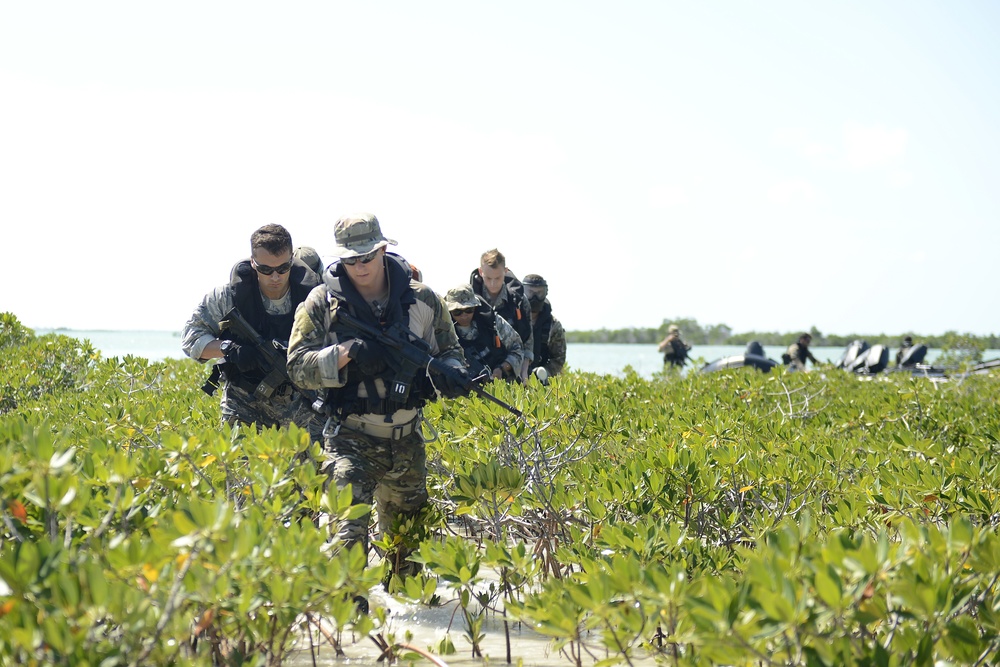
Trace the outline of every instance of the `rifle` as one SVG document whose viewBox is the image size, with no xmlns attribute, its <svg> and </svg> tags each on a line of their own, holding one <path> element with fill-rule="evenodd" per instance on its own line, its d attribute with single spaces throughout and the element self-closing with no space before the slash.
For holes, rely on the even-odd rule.
<svg viewBox="0 0 1000 667">
<path fill-rule="evenodd" d="M 390 390 L 390 399 L 401 403 L 406 401 L 410 391 L 412 380 L 420 369 L 425 368 L 446 378 L 482 398 L 496 404 L 519 417 L 523 416 L 522 412 L 486 391 L 476 380 L 460 375 L 457 369 L 432 355 L 428 343 L 414 334 L 409 329 L 396 322 L 384 331 L 377 327 L 367 324 L 341 309 L 336 313 L 336 321 L 359 336 L 376 342 L 389 350 L 399 367 Z"/>
<path fill-rule="evenodd" d="M 254 395 L 262 399 L 269 399 L 278 387 L 286 383 L 295 386 L 287 372 L 286 357 L 282 352 L 283 348 L 278 342 L 265 340 L 243 317 L 236 308 L 232 308 L 219 323 L 220 330 L 229 330 L 242 340 L 250 341 L 264 359 L 264 369 L 268 372 L 255 389 Z M 318 392 L 306 390 L 295 387 L 309 402 L 314 411 L 321 414 L 325 412 L 324 399 Z"/>
</svg>

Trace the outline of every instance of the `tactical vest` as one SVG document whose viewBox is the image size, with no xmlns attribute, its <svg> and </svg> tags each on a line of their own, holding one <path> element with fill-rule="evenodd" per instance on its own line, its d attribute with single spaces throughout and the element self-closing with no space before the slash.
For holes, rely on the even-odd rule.
<svg viewBox="0 0 1000 667">
<path fill-rule="evenodd" d="M 289 288 L 292 307 L 288 314 L 272 315 L 266 312 L 260 290 L 257 275 L 249 260 L 243 260 L 235 265 L 231 271 L 230 284 L 234 299 L 234 306 L 263 339 L 277 341 L 287 348 L 297 305 L 303 302 L 313 288 L 319 284 L 318 276 L 299 260 L 295 259 L 290 270 Z M 261 369 L 241 373 L 233 364 L 224 363 L 217 365 L 228 381 L 251 393 L 265 377 L 269 371 Z M 221 338 L 234 341 L 242 345 L 253 345 L 252 341 L 243 340 L 227 331 L 222 332 Z"/>
<path fill-rule="evenodd" d="M 551 304 L 546 300 L 533 325 L 533 345 L 534 359 L 531 363 L 530 370 L 547 365 L 550 359 L 550 352 L 548 343 L 553 321 Z"/>
<path fill-rule="evenodd" d="M 676 366 L 680 366 L 684 365 L 685 360 L 688 356 L 687 349 L 679 337 L 669 340 L 669 349 L 665 351 L 664 358 L 664 363 Z"/>
<path fill-rule="evenodd" d="M 477 333 L 475 339 L 467 340 L 459 336 L 459 340 L 468 361 L 475 361 L 492 370 L 500 367 L 506 358 L 509 351 L 502 343 L 496 328 L 496 315 L 491 307 L 481 300 L 473 316 Z M 474 369 L 472 374 L 477 376 L 479 369 Z"/>
<path fill-rule="evenodd" d="M 508 321 L 518 334 L 523 342 L 527 342 L 531 334 L 532 328 L 530 317 L 530 312 L 524 312 L 521 306 L 525 300 L 523 284 L 507 269 L 504 280 L 508 293 L 508 297 L 505 302 L 495 309 L 496 313 Z M 482 277 L 477 269 L 472 272 L 470 279 L 474 292 L 488 302 L 488 297 Z"/>
<path fill-rule="evenodd" d="M 344 268 L 339 262 L 332 265 L 322 278 L 327 288 L 332 320 L 330 330 L 341 341 L 357 337 L 354 332 L 336 321 L 336 310 L 344 308 L 356 318 L 384 330 L 396 322 L 409 329 L 409 307 L 416 303 L 416 296 L 410 285 L 412 271 L 406 260 L 399 256 L 386 253 L 385 265 L 389 287 L 388 303 L 381 317 L 376 317 L 370 306 L 351 283 Z M 344 386 L 328 389 L 327 403 L 343 418 L 351 414 L 373 414 L 390 415 L 397 410 L 422 408 L 431 392 L 422 369 L 415 378 L 400 378 L 391 364 L 382 372 L 376 375 L 365 375 L 352 360 L 346 367 L 348 379 Z M 379 397 L 375 381 L 379 377 L 388 387 L 394 379 L 402 379 L 413 384 L 405 404 Z M 367 398 L 358 397 L 358 390 L 361 385 L 365 386 Z"/>
</svg>

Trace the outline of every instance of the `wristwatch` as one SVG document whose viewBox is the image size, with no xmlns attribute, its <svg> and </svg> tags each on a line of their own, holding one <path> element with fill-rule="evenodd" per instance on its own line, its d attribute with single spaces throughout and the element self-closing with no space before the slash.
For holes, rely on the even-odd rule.
<svg viewBox="0 0 1000 667">
<path fill-rule="evenodd" d="M 234 345 L 233 340 L 222 340 L 219 346 L 219 349 L 223 356 L 223 357 L 227 357 Z"/>
<path fill-rule="evenodd" d="M 361 344 L 361 340 L 356 338 L 351 341 L 351 342 L 347 347 L 347 351 L 346 355 L 349 360 L 354 360 L 356 357 L 359 348 Z"/>
</svg>

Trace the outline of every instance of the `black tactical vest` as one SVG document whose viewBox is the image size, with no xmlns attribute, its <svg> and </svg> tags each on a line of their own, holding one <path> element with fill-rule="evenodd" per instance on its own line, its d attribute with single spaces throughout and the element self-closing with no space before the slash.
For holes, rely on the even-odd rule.
<svg viewBox="0 0 1000 667">
<path fill-rule="evenodd" d="M 530 312 L 524 312 L 521 306 L 525 300 L 523 284 L 508 269 L 504 279 L 508 293 L 508 297 L 505 302 L 495 309 L 496 313 L 508 321 L 518 334 L 523 342 L 527 342 L 531 334 L 532 328 L 530 317 Z M 488 297 L 483 280 L 478 269 L 472 271 L 470 279 L 474 292 L 488 302 Z"/>
<path fill-rule="evenodd" d="M 388 303 L 379 318 L 350 281 L 343 266 L 339 262 L 332 265 L 322 278 L 329 292 L 330 298 L 338 302 L 337 308 L 346 308 L 349 313 L 358 319 L 383 330 L 396 323 L 409 329 L 409 309 L 416 301 L 416 295 L 410 285 L 412 270 L 404 258 L 388 253 L 384 257 L 389 287 Z M 426 402 L 428 390 L 422 370 L 416 378 L 405 378 L 413 384 L 406 403 L 402 404 L 378 397 L 374 380 L 380 377 L 387 386 L 397 375 L 397 371 L 390 365 L 383 372 L 373 376 L 366 375 L 351 361 L 345 368 L 348 372 L 348 381 L 342 386 L 328 390 L 327 401 L 343 418 L 350 414 L 391 414 L 397 410 L 419 408 Z M 354 331 L 333 320 L 329 329 L 342 341 L 357 337 Z M 364 383 L 368 398 L 358 398 L 358 389 Z"/>
<path fill-rule="evenodd" d="M 476 361 L 492 370 L 500 367 L 510 351 L 503 344 L 498 334 L 496 326 L 496 315 L 486 302 L 481 301 L 473 316 L 477 331 L 475 339 L 467 340 L 459 336 L 459 340 L 468 361 Z M 473 370 L 473 375 L 477 375 L 478 368 Z"/>
<path fill-rule="evenodd" d="M 551 304 L 546 300 L 533 326 L 533 345 L 534 359 L 531 363 L 530 369 L 544 366 L 548 364 L 550 357 L 550 352 L 548 344 L 550 334 L 553 321 Z"/>
<path fill-rule="evenodd" d="M 314 272 L 299 260 L 294 259 L 290 272 L 290 295 L 292 307 L 289 313 L 278 315 L 271 315 L 266 312 L 260 292 L 257 274 L 249 260 L 243 260 L 235 265 L 231 272 L 230 286 L 234 296 L 234 306 L 248 323 L 267 341 L 275 340 L 287 347 L 291 331 L 296 306 L 304 301 L 312 289 L 319 284 L 319 279 Z M 225 375 L 227 380 L 252 393 L 268 373 L 262 369 L 244 373 L 229 364 L 220 364 L 220 369 Z M 243 340 L 226 330 L 221 337 L 242 344 L 253 345 L 252 341 Z"/>
</svg>

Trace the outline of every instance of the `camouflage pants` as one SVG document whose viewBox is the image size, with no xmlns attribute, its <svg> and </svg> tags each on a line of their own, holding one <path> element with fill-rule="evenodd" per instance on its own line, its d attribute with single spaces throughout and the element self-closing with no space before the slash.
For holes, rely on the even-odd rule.
<svg viewBox="0 0 1000 667">
<path fill-rule="evenodd" d="M 322 431 L 326 417 L 313 411 L 307 401 L 297 392 L 267 400 L 263 400 L 239 387 L 226 383 L 223 387 L 221 405 L 222 425 L 253 424 L 259 429 L 274 427 L 285 427 L 293 423 L 300 427 L 309 431 L 312 442 L 323 442 Z"/>
<path fill-rule="evenodd" d="M 336 436 L 327 438 L 325 444 L 328 459 L 324 467 L 338 490 L 351 483 L 354 504 L 374 504 L 377 509 L 380 534 L 385 534 L 396 519 L 414 516 L 426 505 L 428 497 L 426 486 L 426 454 L 424 441 L 418 428 L 400 440 L 392 441 L 342 429 Z M 366 516 L 345 522 L 338 527 L 337 536 L 347 548 L 361 542 L 367 554 L 369 544 L 368 535 L 370 516 Z"/>
</svg>

